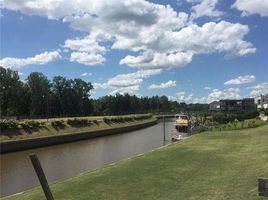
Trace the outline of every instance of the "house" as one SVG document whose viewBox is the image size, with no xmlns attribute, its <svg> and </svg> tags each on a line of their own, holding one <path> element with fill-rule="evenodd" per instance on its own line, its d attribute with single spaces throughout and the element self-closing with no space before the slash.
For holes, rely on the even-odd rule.
<svg viewBox="0 0 268 200">
<path fill-rule="evenodd" d="M 239 111 L 243 110 L 243 100 L 235 100 L 228 99 L 224 100 L 220 100 L 220 110 L 223 111 Z"/>
<path fill-rule="evenodd" d="M 212 111 L 219 111 L 220 109 L 220 102 L 218 101 L 214 101 L 210 103 L 209 106 L 209 110 Z"/>
<path fill-rule="evenodd" d="M 259 109 L 268 109 L 268 94 L 264 95 L 261 94 L 261 95 L 255 98 L 255 101 L 257 105 L 258 110 Z"/>
<path fill-rule="evenodd" d="M 242 101 L 242 106 L 244 110 L 256 110 L 256 106 L 254 98 L 244 98 Z"/>
<path fill-rule="evenodd" d="M 245 98 L 243 99 L 238 99 L 240 100 L 232 99 L 228 99 L 217 101 L 215 101 L 209 104 L 209 109 L 212 111 L 239 111 L 248 110 L 252 110 L 256 109 L 256 104 L 255 106 L 254 98 Z"/>
</svg>

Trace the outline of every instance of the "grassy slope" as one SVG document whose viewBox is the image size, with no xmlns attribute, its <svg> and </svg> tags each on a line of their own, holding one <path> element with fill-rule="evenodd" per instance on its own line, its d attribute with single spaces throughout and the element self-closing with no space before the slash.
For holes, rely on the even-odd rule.
<svg viewBox="0 0 268 200">
<path fill-rule="evenodd" d="M 264 199 L 257 196 L 257 177 L 268 177 L 268 124 L 257 128 L 237 131 L 222 132 L 205 132 L 185 140 L 135 158 L 130 159 L 102 169 L 87 173 L 56 183 L 51 186 L 55 199 L 71 199 L 75 200 L 88 199 L 112 199 L 116 200 L 121 199 L 149 199 L 158 199 L 191 200 L 195 199 L 202 200 L 224 200 L 228 199 L 233 200 L 239 199 L 244 200 L 255 199 Z M 16 200 L 33 199 L 45 199 L 40 188 L 36 188 L 19 196 L 15 196 L 6 199 Z"/>
<path fill-rule="evenodd" d="M 45 123 L 45 127 L 31 130 L 19 129 L 10 131 L 2 130 L 3 132 L 0 136 L 0 140 L 1 142 L 17 140 L 43 137 L 60 135 L 67 134 L 73 134 L 75 133 L 99 130 L 121 127 L 133 125 L 140 124 L 147 122 L 149 122 L 155 120 L 154 116 L 153 118 L 142 120 L 131 121 L 120 123 L 113 123 L 107 124 L 101 121 L 98 125 L 94 123 L 90 126 L 80 127 L 74 127 L 67 124 L 66 123 L 64 128 L 54 127 L 50 125 L 51 121 L 60 120 L 68 121 L 66 120 L 69 119 L 74 119 L 72 118 L 57 118 L 49 119 L 48 121 L 44 119 L 40 119 L 36 121 L 44 121 Z M 103 120 L 103 116 L 101 117 L 79 117 L 79 119 L 99 120 Z M 134 115 L 122 115 L 122 117 L 129 116 L 136 116 Z M 111 118 L 115 116 L 110 116 Z M 138 116 L 140 115 L 135 115 Z"/>
</svg>

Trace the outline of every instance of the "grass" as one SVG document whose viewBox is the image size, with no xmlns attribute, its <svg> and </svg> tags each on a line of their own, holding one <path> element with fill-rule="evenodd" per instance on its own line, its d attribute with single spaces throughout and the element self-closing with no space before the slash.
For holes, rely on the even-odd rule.
<svg viewBox="0 0 268 200">
<path fill-rule="evenodd" d="M 173 144 L 146 154 L 120 162 L 116 164 L 91 172 L 84 173 L 53 184 L 51 186 L 55 199 L 60 200 L 66 199 L 71 200 L 86 200 L 90 199 L 99 200 L 105 199 L 114 200 L 126 199 L 131 200 L 141 199 L 146 200 L 158 199 L 177 200 L 260 200 L 265 199 L 257 196 L 257 177 L 268 177 L 268 124 L 257 128 L 232 131 L 206 132 L 192 136 L 188 139 Z M 45 199 L 41 189 L 39 187 L 21 194 L 5 198 L 3 200 L 38 200 Z"/>
<path fill-rule="evenodd" d="M 27 128 L 23 128 L 19 125 L 20 128 L 15 128 L 11 129 L 1 130 L 0 141 L 2 142 L 18 140 L 44 137 L 60 135 L 67 134 L 73 134 L 81 132 L 88 132 L 97 130 L 101 130 L 119 127 L 122 127 L 139 124 L 155 120 L 155 118 L 150 115 L 123 115 L 119 116 L 105 116 L 89 117 L 67 118 L 56 118 L 45 120 L 47 119 L 27 120 L 17 120 L 15 124 L 25 124 L 25 122 L 38 122 L 43 124 L 38 127 Z M 75 120 L 79 122 L 86 121 L 88 123 L 84 125 L 70 124 Z M 149 116 L 149 118 L 143 119 L 137 119 L 144 116 Z"/>
<path fill-rule="evenodd" d="M 239 121 L 235 122 L 231 122 L 227 124 L 223 124 L 217 125 L 210 127 L 209 128 L 210 131 L 223 131 L 238 130 L 251 128 L 255 128 L 260 126 L 268 124 L 266 121 L 259 120 L 255 119 L 249 119 L 251 120 Z"/>
</svg>

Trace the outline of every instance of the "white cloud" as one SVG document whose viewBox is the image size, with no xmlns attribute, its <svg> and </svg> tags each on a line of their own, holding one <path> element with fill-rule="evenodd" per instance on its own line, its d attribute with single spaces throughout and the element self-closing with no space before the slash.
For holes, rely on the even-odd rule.
<svg viewBox="0 0 268 200">
<path fill-rule="evenodd" d="M 33 65 L 33 64 L 37 65 L 41 65 L 57 60 L 61 58 L 61 56 L 59 52 L 57 51 L 53 51 L 49 52 L 44 52 L 40 54 L 36 55 L 32 57 L 23 58 L 19 58 L 7 57 L 0 60 L 0 65 L 6 68 L 16 69 L 17 70 L 24 66 L 29 65 Z"/>
<path fill-rule="evenodd" d="M 254 86 L 246 88 L 249 89 L 251 90 L 250 95 L 254 97 L 259 95 L 262 94 L 268 94 L 268 82 L 262 82 L 264 83 L 260 83 Z"/>
<path fill-rule="evenodd" d="M 171 53 L 172 54 L 161 53 L 157 53 L 150 51 L 148 51 L 137 57 L 133 56 L 127 56 L 119 62 L 121 63 L 119 64 L 125 64 L 132 67 L 136 67 L 150 69 L 164 68 L 181 67 L 191 62 L 192 60 L 192 53 L 188 52 L 187 53 L 183 52 Z"/>
<path fill-rule="evenodd" d="M 186 92 L 182 91 L 184 92 L 177 92 L 176 94 L 177 96 L 181 96 L 186 94 Z"/>
<path fill-rule="evenodd" d="M 187 95 L 187 93 L 183 91 L 182 92 L 178 92 L 176 93 L 177 101 L 180 102 L 184 102 L 188 103 L 192 102 L 194 94 L 190 93 L 192 94 Z"/>
<path fill-rule="evenodd" d="M 213 89 L 211 93 L 208 96 L 206 100 L 206 102 L 211 103 L 209 102 L 217 101 L 223 99 L 240 99 L 241 97 L 240 93 L 240 89 L 238 88 L 228 88 L 230 89 L 222 90 L 224 91 L 217 89 Z"/>
<path fill-rule="evenodd" d="M 211 90 L 211 87 L 207 86 L 206 87 L 205 85 L 204 90 Z"/>
<path fill-rule="evenodd" d="M 116 1 L 102 0 L 97 1 L 91 0 L 75 0 L 71 1 L 61 0 L 54 1 L 50 0 L 45 1 L 41 0 L 34 1 L 30 0 L 19 1 L 15 0 L 2 0 L 2 7 L 7 9 L 14 10 L 30 15 L 36 15 L 45 16 L 50 19 L 59 19 L 69 24 L 71 28 L 90 34 L 84 38 L 70 39 L 65 41 L 64 47 L 73 51 L 70 59 L 86 65 L 94 65 L 102 63 L 105 61 L 104 55 L 106 51 L 116 49 L 140 52 L 138 56 L 128 55 L 119 62 L 132 67 L 137 67 L 143 69 L 167 69 L 177 67 L 181 67 L 191 62 L 194 55 L 199 54 L 222 53 L 234 56 L 243 56 L 251 53 L 255 53 L 256 49 L 252 44 L 242 39 L 249 31 L 248 25 L 236 24 L 223 21 L 217 23 L 209 22 L 201 26 L 193 23 L 189 23 L 189 19 L 188 14 L 181 12 L 177 12 L 168 5 L 166 6 L 142 0 L 134 0 L 130 1 L 120 0 Z M 204 0 L 199 4 L 195 5 L 193 9 L 200 16 L 218 16 L 222 13 L 215 9 L 218 0 Z M 104 46 L 103 42 L 108 42 L 111 48 Z"/>
<path fill-rule="evenodd" d="M 93 74 L 91 73 L 85 72 L 80 75 L 86 77 L 87 76 L 91 76 Z"/>
<path fill-rule="evenodd" d="M 236 0 L 234 4 L 233 3 L 232 8 L 236 8 L 237 10 L 242 11 L 242 16 L 246 16 L 254 14 L 258 14 L 264 17 L 264 16 L 268 16 L 268 0 Z"/>
<path fill-rule="evenodd" d="M 173 96 L 168 96 L 168 100 L 171 101 L 177 101 L 177 98 Z"/>
<path fill-rule="evenodd" d="M 224 83 L 224 85 L 238 85 L 243 84 L 252 83 L 256 81 L 256 79 L 254 75 L 247 75 L 243 76 L 240 76 L 234 79 L 229 80 Z"/>
<path fill-rule="evenodd" d="M 65 42 L 64 47 L 67 48 L 68 48 L 74 51 L 86 52 L 91 53 L 102 53 L 106 51 L 106 49 L 104 46 L 100 46 L 98 42 L 94 36 L 90 35 L 87 36 L 83 38 L 69 39 L 68 38 Z"/>
<path fill-rule="evenodd" d="M 154 75 L 160 74 L 162 70 L 160 69 L 151 69 L 149 70 L 140 70 L 134 73 L 120 74 L 114 77 L 109 79 L 107 82 L 101 83 L 94 83 L 93 85 L 95 89 L 110 89 L 114 90 L 109 94 L 113 95 L 117 93 L 119 93 L 124 94 L 122 93 L 136 94 L 139 90 L 140 86 L 143 82 L 143 79 L 148 78 Z"/>
<path fill-rule="evenodd" d="M 93 65 L 101 64 L 105 62 L 105 58 L 100 54 L 91 54 L 84 52 L 75 52 L 71 53 L 70 61 L 73 62 L 77 62 L 81 64 L 92 66 Z"/>
<path fill-rule="evenodd" d="M 224 13 L 216 9 L 216 5 L 218 2 L 218 0 L 200 0 L 200 3 L 192 7 L 193 13 L 191 14 L 191 18 L 193 19 L 198 18 L 203 16 L 214 17 L 219 17 Z"/>
<path fill-rule="evenodd" d="M 164 89 L 172 87 L 176 87 L 176 81 L 169 80 L 169 81 L 161 83 L 162 84 L 156 85 L 158 84 L 153 84 L 148 87 L 148 89 Z"/>
<path fill-rule="evenodd" d="M 193 103 L 201 103 L 202 104 L 207 103 L 207 98 L 205 97 L 200 97 L 202 98 L 197 98 L 193 99 Z"/>
</svg>

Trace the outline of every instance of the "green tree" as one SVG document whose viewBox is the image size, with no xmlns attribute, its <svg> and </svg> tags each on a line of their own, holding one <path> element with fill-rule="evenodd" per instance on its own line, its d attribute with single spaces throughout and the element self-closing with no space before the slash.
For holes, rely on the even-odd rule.
<svg viewBox="0 0 268 200">
<path fill-rule="evenodd" d="M 30 96 L 31 100 L 30 107 L 30 115 L 33 116 L 44 116 L 44 117 L 49 115 L 49 107 L 50 87 L 50 83 L 46 76 L 45 77 L 42 73 L 36 72 L 34 72 L 29 75 L 27 79 L 27 83 L 30 89 Z"/>
<path fill-rule="evenodd" d="M 27 97 L 28 93 L 28 89 L 24 84 L 19 78 L 18 72 L 10 69 L 6 69 L 0 66 L 0 96 L 1 110 L 0 112 L 1 116 L 17 116 L 24 113 L 27 114 L 28 112 Z"/>
</svg>

